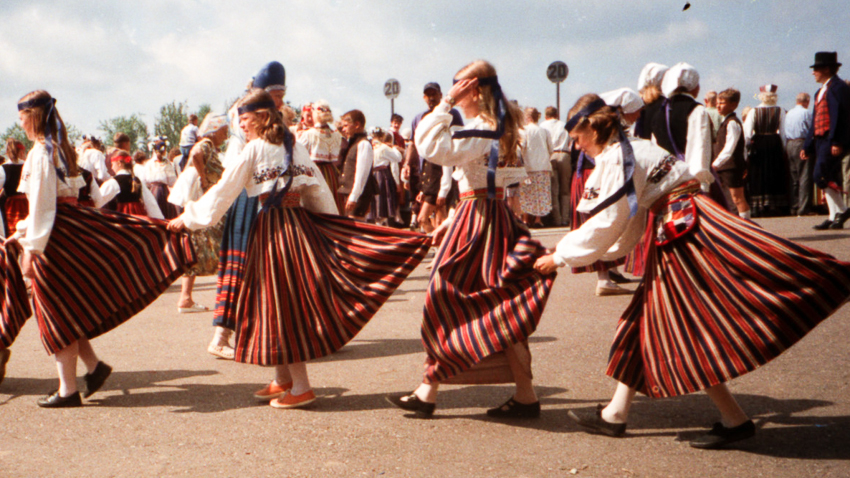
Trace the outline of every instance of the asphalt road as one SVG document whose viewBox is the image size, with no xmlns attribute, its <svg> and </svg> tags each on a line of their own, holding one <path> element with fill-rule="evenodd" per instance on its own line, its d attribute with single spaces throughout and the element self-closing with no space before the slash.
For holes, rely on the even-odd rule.
<svg viewBox="0 0 850 478">
<path fill-rule="evenodd" d="M 318 401 L 308 410 L 276 410 L 253 399 L 251 393 L 271 380 L 273 370 L 214 359 L 205 350 L 212 333 L 211 313 L 184 315 L 175 313 L 179 282 L 138 316 L 93 343 L 98 354 L 115 369 L 103 389 L 77 409 L 43 410 L 34 401 L 57 386 L 55 365 L 40 343 L 34 318 L 28 322 L 14 345 L 6 379 L 0 387 L 0 477 L 175 476 L 494 477 L 791 476 L 850 477 L 850 321 L 850 306 L 840 310 L 790 350 L 766 366 L 729 384 L 758 427 L 757 436 L 733 450 L 700 452 L 685 442 L 717 421 L 717 413 L 704 393 L 657 401 L 639 398 L 633 407 L 626 438 L 617 439 L 587 434 L 569 420 L 567 410 L 607 401 L 616 384 L 603 373 L 615 324 L 630 297 L 594 297 L 595 276 L 561 270 L 539 328 L 531 341 L 536 386 L 543 408 L 541 419 L 509 422 L 489 419 L 484 410 L 509 398 L 512 386 L 446 386 L 441 389 L 436 416 L 429 420 L 411 419 L 384 401 L 385 394 L 412 390 L 421 378 L 423 355 L 419 332 L 430 259 L 425 260 L 356 339 L 340 352 L 308 366 Z M 823 218 L 759 219 L 767 229 L 850 261 L 850 231 L 815 232 L 809 228 Z M 216 284 L 211 277 L 197 280 L 196 301 L 212 306 Z M 565 231 L 550 229 L 534 232 L 546 246 L 553 246 Z"/>
</svg>

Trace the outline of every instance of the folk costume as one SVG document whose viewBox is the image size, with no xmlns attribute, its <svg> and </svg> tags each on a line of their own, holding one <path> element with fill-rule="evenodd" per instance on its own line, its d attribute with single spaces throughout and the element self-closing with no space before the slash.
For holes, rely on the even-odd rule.
<svg viewBox="0 0 850 478">
<path fill-rule="evenodd" d="M 333 192 L 338 190 L 340 183 L 340 173 L 336 164 L 340 161 L 340 155 L 342 143 L 342 135 L 325 124 L 320 126 L 315 126 L 304 132 L 297 140 L 307 148 L 312 160 L 316 163 L 323 175 L 326 182 Z M 344 213 L 344 202 L 338 205 L 340 213 Z"/>
<path fill-rule="evenodd" d="M 526 375 L 531 376 L 531 361 L 526 342 L 536 328 L 544 309 L 555 274 L 544 276 L 532 270 L 535 260 L 545 254 L 545 248 L 532 238 L 529 230 L 508 208 L 504 200 L 504 187 L 527 177 L 524 167 L 499 167 L 499 140 L 503 125 L 495 130 L 480 115 L 462 129 L 451 127 L 453 116 L 447 101 L 443 101 L 421 120 L 415 132 L 416 147 L 422 157 L 445 166 L 454 166 L 460 190 L 459 205 L 434 260 L 425 303 L 422 336 L 427 356 L 424 381 L 428 383 L 506 383 L 515 381 L 502 352 L 515 355 L 524 366 Z M 493 78 L 479 78 L 479 84 L 491 84 L 499 103 L 504 102 L 497 80 Z"/>
<path fill-rule="evenodd" d="M 552 154 L 551 143 L 548 132 L 536 124 L 531 123 L 524 125 L 524 139 L 522 155 L 528 178 L 520 183 L 520 200 L 522 212 L 533 216 L 542 217 L 550 213 L 552 209 L 551 184 L 552 165 L 550 159 Z"/>
<path fill-rule="evenodd" d="M 166 220 L 172 219 L 178 216 L 179 212 L 175 205 L 168 202 L 168 197 L 170 193 L 170 188 L 175 186 L 177 179 L 176 171 L 173 164 L 164 157 L 161 161 L 156 156 L 145 163 L 145 176 L 147 180 L 147 184 L 161 211 Z"/>
<path fill-rule="evenodd" d="M 668 397 L 699 391 L 747 373 L 781 354 L 850 298 L 850 264 L 764 231 L 753 223 L 731 214 L 701 192 L 700 183 L 687 164 L 647 141 L 622 139 L 607 146 L 596 158 L 596 168 L 587 182 L 585 196 L 577 209 L 593 215 L 581 227 L 567 234 L 558 244 L 553 258 L 557 264 L 578 267 L 600 260 L 612 260 L 629 252 L 643 235 L 648 211 L 652 238 L 644 280 L 618 323 L 606 374 L 651 397 Z"/>
<path fill-rule="evenodd" d="M 9 237 L 16 232 L 15 228 L 19 221 L 24 220 L 28 213 L 28 202 L 25 194 L 17 189 L 20 181 L 24 163 L 19 163 L 5 162 L 0 169 L 0 188 L 2 188 L 2 196 L 0 196 L 0 207 L 2 207 L 5 237 Z"/>
<path fill-rule="evenodd" d="M 258 138 L 247 144 L 236 162 L 228 165 L 221 179 L 198 202 L 189 203 L 181 217 L 187 228 L 195 230 L 217 223 L 244 187 L 250 197 L 260 197 L 263 206 L 251 230 L 244 276 L 236 304 L 236 361 L 260 365 L 279 365 L 315 359 L 337 351 L 355 336 L 426 254 L 430 240 L 427 236 L 404 231 L 397 231 L 338 216 L 334 197 L 303 145 L 288 133 L 282 145 L 275 145 Z"/>
<path fill-rule="evenodd" d="M 761 103 L 748 114 L 743 124 L 744 133 L 749 147 L 747 183 L 748 202 L 752 211 L 752 215 L 758 217 L 787 215 L 790 210 L 790 200 L 789 195 L 790 175 L 789 166 L 785 153 L 785 140 L 784 131 L 785 113 L 782 107 Z M 765 85 L 760 88 L 761 92 L 776 93 L 776 85 Z"/>
<path fill-rule="evenodd" d="M 360 132 L 352 135 L 348 140 L 347 144 L 341 153 L 342 161 L 342 172 L 337 199 L 343 204 L 350 202 L 357 204 L 352 215 L 356 217 L 365 217 L 370 211 L 373 198 L 377 192 L 377 184 L 372 175 L 374 160 L 374 152 L 365 132 Z M 339 213 L 345 214 L 344 207 Z"/>
<path fill-rule="evenodd" d="M 126 214 L 149 217 L 157 219 L 165 219 L 155 199 L 146 186 L 128 170 L 120 170 L 110 179 L 103 183 L 100 188 L 101 200 L 95 203 L 97 207 L 102 207 L 114 199 L 116 200 L 116 211 Z M 124 156 L 127 160 L 131 161 L 130 156 Z"/>
<path fill-rule="evenodd" d="M 373 148 L 374 158 L 372 173 L 377 186 L 377 190 L 372 207 L 375 218 L 379 220 L 396 219 L 399 215 L 399 206 L 397 188 L 397 183 L 392 170 L 393 165 L 398 165 L 402 159 L 401 153 L 393 147 L 382 142 L 378 142 Z"/>
<path fill-rule="evenodd" d="M 195 261 L 188 235 L 168 233 L 165 222 L 98 209 L 77 206 L 77 197 L 84 184 L 82 176 L 68 177 L 64 159 L 54 162 L 52 144 L 48 150 L 44 143 L 37 142 L 27 157 L 23 170 L 19 190 L 25 193 L 29 201 L 29 216 L 17 225 L 18 232 L 14 236 L 23 249 L 34 255 L 33 307 L 38 323 L 43 345 L 49 354 L 54 354 L 82 338 L 92 339 L 116 327 L 142 310 L 155 299 Z M 6 260 L 0 270 L 4 271 L 6 283 L 6 301 L 3 305 L 2 343 L 8 346 L 15 337 L 10 333 L 20 329 L 8 323 L 22 316 L 20 309 L 8 314 L 9 308 L 26 308 L 26 298 L 16 305 L 8 299 L 16 295 L 18 301 L 23 287 L 7 249 Z"/>
</svg>

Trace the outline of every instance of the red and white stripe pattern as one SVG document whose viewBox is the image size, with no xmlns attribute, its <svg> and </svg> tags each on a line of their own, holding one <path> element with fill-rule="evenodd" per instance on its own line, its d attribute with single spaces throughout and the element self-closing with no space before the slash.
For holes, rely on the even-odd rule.
<svg viewBox="0 0 850 478">
<path fill-rule="evenodd" d="M 545 248 L 532 238 L 529 231 L 501 200 L 465 199 L 460 202 L 455 219 L 436 255 L 426 298 L 422 331 L 423 341 L 428 357 L 425 379 L 430 382 L 442 381 L 469 369 L 489 356 L 503 351 L 513 344 L 524 342 L 536 330 L 556 274 L 544 276 L 532 269 L 536 259 L 545 254 Z"/>
<path fill-rule="evenodd" d="M 313 214 L 300 207 L 279 207 L 260 211 L 251 234 L 244 277 L 237 302 L 235 361 L 261 365 L 273 365 L 301 362 L 326 356 L 340 349 L 360 331 L 424 257 L 430 246 L 430 236 L 377 226 L 338 216 Z"/>
<path fill-rule="evenodd" d="M 44 253 L 34 259 L 33 304 L 43 343 L 49 354 L 57 353 L 81 337 L 94 338 L 116 327 L 142 310 L 156 298 L 196 260 L 188 234 L 167 232 L 165 221 L 123 214 L 101 209 L 83 208 L 67 204 L 58 204 L 56 217 L 50 239 Z"/>
<path fill-rule="evenodd" d="M 850 264 L 772 234 L 752 223 L 734 216 L 701 193 L 694 197 L 699 222 L 691 232 L 663 246 L 651 244 L 644 281 L 620 321 L 611 350 L 607 374 L 652 397 L 670 397 L 699 391 L 747 373 L 768 362 L 793 345 L 850 298 Z"/>
</svg>

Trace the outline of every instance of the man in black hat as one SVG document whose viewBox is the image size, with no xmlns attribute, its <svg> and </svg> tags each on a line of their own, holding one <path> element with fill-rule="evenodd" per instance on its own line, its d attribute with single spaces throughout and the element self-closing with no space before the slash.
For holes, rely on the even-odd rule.
<svg viewBox="0 0 850 478">
<path fill-rule="evenodd" d="M 412 131 L 411 140 L 405 154 L 402 173 L 410 178 L 410 192 L 419 208 L 413 208 L 417 215 L 413 218 L 425 232 L 430 232 L 445 218 L 446 208 L 445 200 L 448 189 L 443 187 L 443 166 L 420 158 L 415 147 L 415 131 L 421 119 L 432 111 L 440 102 L 443 96 L 439 84 L 435 82 L 428 82 L 423 89 L 423 98 L 429 108 L 415 117 L 411 123 Z M 450 126 L 463 126 L 462 116 L 454 107 L 449 111 L 454 116 Z M 437 219 L 437 225 L 432 224 L 429 219 L 433 213 Z M 411 226 L 415 229 L 415 223 Z"/>
<path fill-rule="evenodd" d="M 815 81 L 823 85 L 814 96 L 813 125 L 801 154 L 801 159 L 807 160 L 811 158 L 815 160 L 813 178 L 816 185 L 824 191 L 829 209 L 829 218 L 822 223 L 813 227 L 817 230 L 836 229 L 843 229 L 844 224 L 850 217 L 850 212 L 847 208 L 842 196 L 844 185 L 842 170 L 842 163 L 850 163 L 850 87 L 836 74 L 841 64 L 837 60 L 837 52 L 816 52 L 815 63 L 811 65 Z"/>
</svg>

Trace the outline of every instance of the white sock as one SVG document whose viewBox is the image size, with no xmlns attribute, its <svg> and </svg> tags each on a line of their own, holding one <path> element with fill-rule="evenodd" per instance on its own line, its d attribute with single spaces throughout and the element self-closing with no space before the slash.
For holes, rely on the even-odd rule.
<svg viewBox="0 0 850 478">
<path fill-rule="evenodd" d="M 831 188 L 826 188 L 824 191 L 825 198 L 829 209 L 829 220 L 835 220 L 839 214 L 842 214 L 846 209 L 841 193 Z"/>
<path fill-rule="evenodd" d="M 751 219 L 751 212 L 749 209 L 748 211 L 740 213 L 739 212 L 739 217 L 743 218 L 748 220 Z"/>
<path fill-rule="evenodd" d="M 626 423 L 630 406 L 637 391 L 630 388 L 622 382 L 619 382 L 610 403 L 601 411 L 601 416 L 607 423 Z"/>
</svg>

